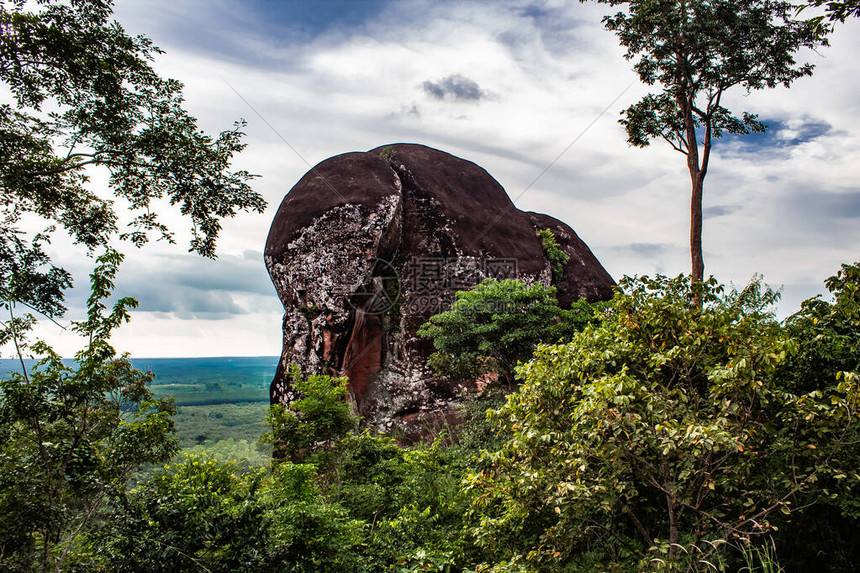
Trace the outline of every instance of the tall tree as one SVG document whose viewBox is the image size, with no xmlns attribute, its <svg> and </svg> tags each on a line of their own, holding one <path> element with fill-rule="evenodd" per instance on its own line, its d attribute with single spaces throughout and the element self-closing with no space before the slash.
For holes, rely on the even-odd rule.
<svg viewBox="0 0 860 573">
<path fill-rule="evenodd" d="M 213 138 L 202 132 L 183 106 L 182 84 L 157 75 L 150 63 L 160 51 L 144 36 L 131 37 L 111 17 L 113 0 L 0 0 L 0 189 L 0 305 L 8 318 L 0 322 L 0 345 L 12 344 L 21 363 L 20 371 L 0 380 L 0 570 L 63 570 L 87 544 L 83 540 L 101 518 L 105 501 L 124 489 L 130 476 L 143 463 L 168 461 L 174 452 L 170 401 L 155 399 L 147 385 L 153 376 L 137 370 L 109 345 L 111 332 L 127 320 L 137 301 L 121 297 L 109 311 L 107 304 L 122 255 L 111 246 L 118 237 L 141 246 L 152 233 L 172 242 L 171 231 L 157 217 L 170 204 L 191 221 L 191 251 L 213 258 L 221 220 L 242 211 L 263 211 L 266 202 L 247 184 L 253 175 L 230 167 L 233 155 L 243 149 L 241 123 Z M 54 319 L 65 311 L 64 295 L 72 276 L 50 257 L 45 246 L 57 232 L 64 232 L 93 256 L 103 251 L 95 261 L 85 319 L 71 326 L 87 340 L 72 369 L 45 343 L 26 344 L 26 331 L 36 322 L 32 314 L 17 314 L 18 305 Z M 88 183 L 91 167 L 108 173 L 108 189 L 98 189 Z M 126 207 L 133 216 L 128 228 L 121 228 L 120 213 Z M 33 368 L 26 367 L 26 354 L 43 357 Z"/>
<path fill-rule="evenodd" d="M 155 211 L 163 211 L 162 203 L 178 206 L 178 211 L 190 219 L 193 236 L 190 249 L 212 258 L 221 220 L 242 210 L 263 211 L 266 202 L 248 186 L 251 173 L 231 170 L 230 161 L 243 148 L 241 122 L 213 139 L 198 129 L 194 118 L 183 108 L 182 84 L 159 76 L 150 65 L 160 51 L 147 37 L 128 35 L 112 17 L 112 0 L 40 0 L 35 3 L 18 0 L 1 0 L 0 5 L 0 83 L 14 102 L 0 104 L 0 299 L 25 305 L 51 317 L 63 314 L 63 293 L 71 284 L 71 275 L 52 261 L 43 248 L 58 225 L 74 240 L 94 252 L 118 235 L 140 246 L 152 231 L 170 241 L 172 236 Z M 108 170 L 110 192 L 135 215 L 128 228 L 120 229 L 114 201 L 88 184 L 88 165 Z M 36 235 L 28 231 L 39 219 L 47 230 Z"/>
<path fill-rule="evenodd" d="M 702 204 L 704 181 L 709 168 L 713 140 L 725 134 L 746 134 L 765 131 L 766 126 L 745 110 L 739 115 L 724 106 L 724 94 L 737 86 L 748 91 L 790 85 L 795 79 L 812 74 L 813 65 L 796 63 L 793 55 L 803 47 L 814 48 L 828 44 L 817 26 L 794 18 L 796 8 L 790 2 L 769 0 L 597 0 L 598 3 L 624 7 L 625 11 L 603 18 L 604 27 L 617 34 L 621 45 L 627 48 L 626 59 L 636 60 L 635 69 L 644 84 L 660 88 L 624 111 L 620 122 L 626 129 L 630 145 L 645 147 L 654 139 L 663 139 L 674 149 L 685 156 L 691 181 L 691 211 L 690 244 L 693 279 L 701 284 L 704 277 L 704 263 L 702 249 Z"/>
</svg>

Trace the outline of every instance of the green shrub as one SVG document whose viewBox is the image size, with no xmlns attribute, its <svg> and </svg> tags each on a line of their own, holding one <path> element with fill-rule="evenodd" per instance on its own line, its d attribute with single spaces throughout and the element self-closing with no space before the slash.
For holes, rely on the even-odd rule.
<svg viewBox="0 0 860 573">
<path fill-rule="evenodd" d="M 352 414 L 351 407 L 347 400 L 346 378 L 334 378 L 326 375 L 314 374 L 303 378 L 298 365 L 290 365 L 289 372 L 292 388 L 300 397 L 286 406 L 275 404 L 269 410 L 267 419 L 273 430 L 261 438 L 261 442 L 273 444 L 276 459 L 286 458 L 296 462 L 300 461 L 308 454 L 331 445 L 332 441 L 343 437 L 357 426 L 357 418 Z"/>
<path fill-rule="evenodd" d="M 267 538 L 266 565 L 267 570 L 313 573 L 318 571 L 347 572 L 357 571 L 361 553 L 360 545 L 365 528 L 364 522 L 350 517 L 346 509 L 336 503 L 329 502 L 319 491 L 316 465 L 284 462 L 275 467 L 270 484 L 262 493 L 262 502 L 266 509 L 263 519 L 263 528 Z"/>
<path fill-rule="evenodd" d="M 207 457 L 190 455 L 176 463 L 167 466 L 148 481 L 115 500 L 113 513 L 107 526 L 94 540 L 112 570 L 149 571 L 235 571 L 256 568 L 264 563 L 267 537 L 259 532 L 263 518 L 263 508 L 258 498 L 260 487 L 266 475 L 265 471 L 234 462 L 214 460 Z"/>
<path fill-rule="evenodd" d="M 548 229 L 544 229 L 536 231 L 536 234 L 541 241 L 544 252 L 550 264 L 551 274 L 553 283 L 558 283 L 562 280 L 564 273 L 564 269 L 570 260 L 568 255 L 564 252 L 556 241 L 554 233 Z"/>
<path fill-rule="evenodd" d="M 518 362 L 529 360 L 538 343 L 566 340 L 591 320 L 595 311 L 586 301 L 579 301 L 574 309 L 566 310 L 560 308 L 554 296 L 557 289 L 539 284 L 527 286 L 519 281 L 486 279 L 471 290 L 458 292 L 451 309 L 433 317 L 418 330 L 419 336 L 431 339 L 436 350 L 427 362 L 439 375 L 462 379 L 474 379 L 490 373 L 509 385 L 513 380 L 514 369 Z"/>
</svg>

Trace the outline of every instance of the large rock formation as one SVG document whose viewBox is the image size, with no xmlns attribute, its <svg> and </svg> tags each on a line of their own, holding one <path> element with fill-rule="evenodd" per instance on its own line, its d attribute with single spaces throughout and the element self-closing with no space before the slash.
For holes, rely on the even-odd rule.
<svg viewBox="0 0 860 573">
<path fill-rule="evenodd" d="M 470 288 L 485 278 L 517 278 L 526 283 L 551 284 L 550 266 L 535 230 L 550 228 L 570 261 L 557 285 L 560 304 L 567 305 L 581 297 L 593 300 L 610 298 L 613 280 L 571 228 L 548 215 L 518 211 L 498 182 L 475 164 L 435 149 L 413 144 L 397 144 L 363 152 L 348 153 L 325 160 L 305 175 L 285 197 L 270 228 L 264 260 L 285 309 L 283 354 L 271 389 L 272 403 L 289 402 L 293 397 L 284 369 L 295 362 L 305 371 L 348 376 L 351 395 L 364 421 L 385 432 L 397 428 L 407 437 L 419 435 L 452 414 L 455 401 L 474 381 L 438 380 L 425 364 L 433 346 L 415 333 L 429 317 L 445 309 L 455 291 Z"/>
</svg>

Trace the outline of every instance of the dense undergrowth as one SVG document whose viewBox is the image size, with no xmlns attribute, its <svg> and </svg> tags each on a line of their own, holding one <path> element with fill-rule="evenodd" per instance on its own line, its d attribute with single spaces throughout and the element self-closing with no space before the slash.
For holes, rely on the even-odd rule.
<svg viewBox="0 0 860 573">
<path fill-rule="evenodd" d="M 87 352 L 89 374 L 63 371 L 50 358 L 35 372 L 3 381 L 0 415 L 4 434 L 0 462 L 0 565 L 4 570 L 159 571 L 774 571 L 852 571 L 858 558 L 858 373 L 860 369 L 860 266 L 847 265 L 827 282 L 833 299 L 811 299 L 794 315 L 781 323 L 769 311 L 777 295 L 756 281 L 741 291 L 727 291 L 713 280 L 692 286 L 687 277 L 625 279 L 612 302 L 593 307 L 593 316 L 557 338 L 538 345 L 531 359 L 517 366 L 514 392 L 493 385 L 465 399 L 461 412 L 464 423 L 437 434 L 432 441 L 407 448 L 361 428 L 346 399 L 346 380 L 290 373 L 304 399 L 269 411 L 271 430 L 261 441 L 275 447 L 272 467 L 259 467 L 231 451 L 184 454 L 141 479 L 130 480 L 132 467 L 176 455 L 169 424 L 170 404 L 148 397 L 145 383 L 109 351 L 94 310 L 88 324 L 98 343 Z M 492 315 L 481 319 L 512 324 L 509 316 Z M 533 321 L 521 321 L 522 328 L 548 329 Z M 448 312 L 471 312 L 465 303 Z M 509 332 L 518 341 L 530 333 Z"/>
</svg>

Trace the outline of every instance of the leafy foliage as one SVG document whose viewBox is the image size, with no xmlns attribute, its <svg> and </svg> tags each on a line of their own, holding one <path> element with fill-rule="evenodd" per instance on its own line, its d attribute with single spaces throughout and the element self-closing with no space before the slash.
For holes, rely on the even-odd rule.
<svg viewBox="0 0 860 573">
<path fill-rule="evenodd" d="M 799 347 L 780 367 L 779 377 L 793 393 L 838 390 L 840 384 L 856 384 L 860 366 L 860 264 L 843 264 L 838 273 L 825 282 L 832 295 L 831 302 L 817 297 L 803 302 L 800 311 L 787 320 L 786 329 Z M 793 565 L 796 570 L 852 571 L 860 558 L 857 532 L 860 518 L 860 490 L 856 468 L 860 467 L 860 430 L 853 426 L 844 429 L 841 439 L 846 446 L 830 461 L 843 469 L 820 479 L 818 485 L 823 495 L 811 496 L 815 499 L 824 498 L 821 504 L 782 525 L 776 539 L 783 561 Z"/>
<path fill-rule="evenodd" d="M 58 542 L 48 563 L 68 568 L 173 571 L 481 571 L 485 572 L 679 570 L 853 570 L 858 513 L 857 375 L 860 364 L 860 265 L 847 265 L 828 282 L 833 300 L 812 299 L 784 325 L 769 313 L 777 294 L 755 282 L 739 292 L 726 292 L 713 281 L 694 283 L 688 278 L 624 279 L 614 300 L 566 343 L 539 346 L 533 359 L 517 368 L 524 384 L 507 399 L 491 389 L 469 399 L 462 413 L 467 425 L 407 449 L 388 438 L 357 430 L 341 379 L 290 372 L 301 395 L 289 408 L 276 408 L 274 434 L 285 440 L 284 454 L 271 469 L 189 455 L 131 488 L 111 487 L 87 523 L 81 506 L 69 504 L 64 515 L 72 526 L 86 522 L 74 540 Z M 3 514 L 5 548 L 22 546 L 1 564 L 7 569 L 27 569 L 40 564 L 41 536 L 24 536 L 8 512 Z M 9 464 L 3 466 L 3 501 L 14 500 Z M 703 307 L 688 304 L 697 295 Z"/>
<path fill-rule="evenodd" d="M 297 365 L 291 365 L 289 371 L 291 386 L 300 398 L 294 400 L 287 406 L 276 404 L 270 408 L 268 419 L 273 431 L 265 436 L 262 441 L 274 444 L 276 457 L 289 459 L 295 462 L 300 461 L 310 452 L 328 445 L 334 440 L 342 437 L 357 426 L 357 420 L 352 414 L 350 405 L 347 401 L 346 378 L 333 378 L 327 375 L 313 374 L 305 378 Z"/>
<path fill-rule="evenodd" d="M 827 288 L 833 295 L 833 303 L 827 302 L 818 297 L 803 301 L 800 311 L 787 319 L 787 327 L 799 344 L 799 352 L 784 366 L 784 376 L 798 392 L 832 385 L 838 376 L 851 376 L 852 372 L 860 372 L 860 300 L 860 264 L 844 264 L 838 273 L 826 281 Z"/>
<path fill-rule="evenodd" d="M 605 17 L 604 22 L 607 29 L 616 33 L 621 44 L 627 48 L 627 59 L 637 59 L 635 69 L 644 84 L 662 86 L 660 94 L 647 96 L 624 112 L 626 117 L 620 122 L 626 127 L 631 145 L 646 146 L 653 138 L 662 138 L 678 151 L 687 154 L 696 142 L 688 139 L 687 127 L 705 130 L 706 143 L 724 133 L 742 134 L 764 130 L 764 126 L 756 120 L 756 116 L 745 113 L 738 117 L 722 104 L 722 94 L 737 85 L 747 91 L 788 84 L 813 72 L 810 64 L 797 65 L 792 54 L 802 47 L 813 47 L 826 42 L 804 21 L 791 19 L 795 9 L 790 3 L 764 1 L 742 2 L 730 0 L 679 2 L 675 0 L 648 2 L 611 0 L 602 3 L 627 6 L 628 12 Z"/>
<path fill-rule="evenodd" d="M 792 392 L 778 371 L 799 346 L 765 310 L 777 295 L 755 284 L 739 293 L 726 293 L 713 281 L 692 284 L 687 277 L 669 278 L 624 280 L 601 325 L 588 326 L 565 345 L 540 345 L 533 360 L 517 369 L 525 383 L 493 417 L 511 437 L 500 451 L 487 454 L 468 482 L 478 496 L 481 519 L 478 535 L 485 547 L 497 548 L 499 561 L 521 555 L 537 566 L 581 562 L 587 555 L 596 569 L 614 564 L 620 569 L 703 568 L 726 540 L 772 533 L 777 523 L 827 494 L 821 482 L 857 479 L 848 476 L 851 444 L 845 437 L 857 427 L 857 379 L 852 373 L 807 392 Z M 703 308 L 687 304 L 695 296 L 701 297 Z"/>
<path fill-rule="evenodd" d="M 396 514 L 391 518 L 382 520 L 371 540 L 374 551 L 372 555 L 378 569 L 392 563 L 398 571 L 460 571 L 474 561 L 477 549 L 462 521 L 471 499 L 464 493 L 461 486 L 467 460 L 460 451 L 438 439 L 431 444 L 406 451 L 402 472 L 403 477 L 397 492 Z"/>
<path fill-rule="evenodd" d="M 234 462 L 224 462 L 197 456 L 188 456 L 183 460 L 168 466 L 146 483 L 115 499 L 112 513 L 107 524 L 94 539 L 101 548 L 100 555 L 111 568 L 118 570 L 170 571 L 245 570 L 261 565 L 266 539 L 258 533 L 263 510 L 257 502 L 258 490 L 265 474 L 260 470 L 251 470 Z"/>
<path fill-rule="evenodd" d="M 317 483 L 316 466 L 308 464 L 295 464 L 286 462 L 276 467 L 271 487 L 265 494 L 264 500 L 267 510 L 264 521 L 270 541 L 268 562 L 277 570 L 310 573 L 317 571 L 347 572 L 356 570 L 357 550 L 363 523 L 350 517 L 343 507 L 335 503 L 330 503 L 320 495 Z"/>
<path fill-rule="evenodd" d="M 593 310 L 587 302 L 581 301 L 570 310 L 561 309 L 554 297 L 556 289 L 538 284 L 527 286 L 518 281 L 508 279 L 501 281 L 487 279 L 469 291 L 459 291 L 450 310 L 433 317 L 417 331 L 420 336 L 432 339 L 436 351 L 430 357 L 428 363 L 439 373 L 453 378 L 474 379 L 487 374 L 494 375 L 504 382 L 511 383 L 516 362 L 528 360 L 537 344 L 542 341 L 551 342 L 567 339 L 592 318 Z"/>
<path fill-rule="evenodd" d="M 208 457 L 190 456 L 170 466 L 116 501 L 105 527 L 90 537 L 100 548 L 95 561 L 128 570 L 191 571 L 235 571 L 239 570 L 316 571 L 458 571 L 478 558 L 463 520 L 469 501 L 460 484 L 469 464 L 469 455 L 440 436 L 435 442 L 404 450 L 390 439 L 365 432 L 341 434 L 326 441 L 326 446 L 305 451 L 303 464 L 281 459 L 270 472 L 232 462 L 216 461 Z M 305 385 L 305 401 L 326 402 L 332 383 Z"/>
<path fill-rule="evenodd" d="M 543 249 L 550 263 L 551 271 L 553 282 L 558 283 L 563 277 L 565 265 L 569 262 L 570 258 L 559 246 L 552 231 L 548 229 L 537 230 L 536 236 L 541 240 Z"/>
<path fill-rule="evenodd" d="M 327 502 L 320 494 L 316 465 L 282 462 L 271 472 L 241 464 L 192 455 L 167 467 L 148 481 L 117 500 L 107 526 L 93 539 L 102 546 L 101 557 L 113 568 L 125 570 L 168 571 L 236 571 L 259 570 L 305 572 L 324 571 L 353 571 L 363 523 L 350 517 L 342 506 Z"/>
<path fill-rule="evenodd" d="M 827 14 L 828 19 L 832 22 L 838 21 L 844 23 L 849 17 L 860 17 L 860 0 L 842 0 L 838 1 L 830 0 L 807 0 L 810 6 L 820 7 L 824 6 Z M 813 18 L 813 22 L 820 22 L 820 18 Z"/>
<path fill-rule="evenodd" d="M 0 568 L 7 570 L 73 569 L 75 563 L 97 563 L 101 547 L 90 542 L 104 525 L 107 502 L 123 496 L 130 477 L 145 463 L 163 463 L 175 454 L 171 400 L 156 400 L 147 386 L 153 375 L 135 370 L 126 356 L 117 356 L 109 341 L 111 333 L 127 320 L 137 301 L 124 297 L 108 308 L 121 255 L 110 246 L 117 237 L 141 246 L 152 233 L 172 242 L 172 234 L 154 213 L 170 204 L 191 221 L 191 251 L 213 258 L 222 219 L 244 211 L 263 211 L 266 202 L 247 185 L 253 175 L 229 168 L 234 154 L 242 150 L 242 121 L 213 139 L 202 132 L 183 108 L 182 84 L 158 77 L 150 63 L 160 51 L 145 36 L 131 37 L 111 18 L 112 0 L 0 1 L 0 80 L 15 103 L 0 105 L 0 301 L 10 317 L 0 325 L 0 344 L 12 343 L 22 368 L 0 383 Z M 54 319 L 65 312 L 64 292 L 72 285 L 71 275 L 52 260 L 46 246 L 60 229 L 92 256 L 99 251 L 84 320 L 72 323 L 72 329 L 86 338 L 86 347 L 76 355 L 76 367 L 67 367 L 46 343 L 28 344 L 26 335 L 37 319 L 31 314 L 15 315 L 20 306 Z M 124 230 L 114 202 L 88 187 L 90 170 L 97 167 L 107 171 L 110 190 L 134 217 Z M 28 353 L 41 359 L 29 372 L 23 360 Z M 30 233 L 35 223 L 43 227 L 42 232 Z"/>
<path fill-rule="evenodd" d="M 121 255 L 113 250 L 101 256 L 91 276 L 92 293 L 88 301 L 86 319 L 74 324 L 74 329 L 88 339 L 86 347 L 76 355 L 77 369 L 68 368 L 51 348 L 39 341 L 29 349 L 44 357 L 29 373 L 25 368 L 0 382 L 0 525 L 0 566 L 27 569 L 38 562 L 43 570 L 61 567 L 80 547 L 81 534 L 90 529 L 109 497 L 122 491 L 131 475 L 142 464 L 169 460 L 177 446 L 171 438 L 173 405 L 169 399 L 155 400 L 147 386 L 153 375 L 135 370 L 126 356 L 118 357 L 109 343 L 110 333 L 128 319 L 128 309 L 137 304 L 133 299 L 119 299 L 108 313 L 105 302 L 111 293 Z M 14 318 L 2 325 L 22 354 L 29 350 L 19 336 L 19 325 Z M 11 313 L 13 305 L 7 302 L 5 309 Z"/>
<path fill-rule="evenodd" d="M 193 234 L 190 249 L 213 258 L 221 220 L 243 210 L 262 212 L 266 202 L 248 186 L 251 173 L 230 170 L 230 161 L 242 148 L 242 121 L 213 139 L 197 129 L 196 120 L 183 109 L 182 84 L 158 77 L 149 63 L 160 51 L 146 36 L 131 37 L 111 18 L 112 0 L 58 2 L 46 0 L 35 6 L 18 0 L 0 3 L 0 81 L 9 90 L 17 105 L 0 104 L 0 282 L 0 299 L 21 302 L 50 317 L 63 314 L 63 292 L 71 283 L 70 274 L 53 264 L 44 247 L 58 225 L 76 242 L 91 250 L 104 245 L 116 234 L 141 246 L 151 231 L 172 242 L 170 230 L 158 219 L 154 207 L 162 202 L 177 205 L 180 213 L 190 219 Z M 111 191 L 137 215 L 121 234 L 114 203 L 88 188 L 88 165 L 108 170 Z M 31 236 L 19 227 L 22 220 L 35 216 L 45 222 L 45 231 Z"/>
</svg>

